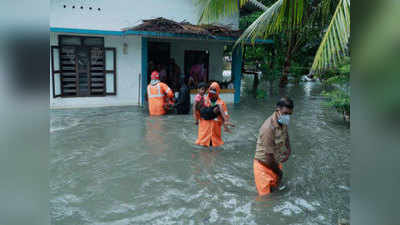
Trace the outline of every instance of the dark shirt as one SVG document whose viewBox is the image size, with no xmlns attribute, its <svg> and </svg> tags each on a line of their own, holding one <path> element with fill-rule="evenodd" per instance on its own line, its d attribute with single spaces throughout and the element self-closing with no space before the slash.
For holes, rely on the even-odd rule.
<svg viewBox="0 0 400 225">
<path fill-rule="evenodd" d="M 201 107 L 200 112 L 200 117 L 206 120 L 212 120 L 216 118 L 219 115 L 214 112 L 214 108 L 218 107 L 218 105 L 214 105 L 216 106 L 205 107 Z"/>
<path fill-rule="evenodd" d="M 191 105 L 190 101 L 190 97 L 189 88 L 184 84 L 182 84 L 180 89 L 179 90 L 179 95 L 177 101 L 177 113 L 180 114 L 188 114 L 190 111 L 190 105 Z"/>
</svg>

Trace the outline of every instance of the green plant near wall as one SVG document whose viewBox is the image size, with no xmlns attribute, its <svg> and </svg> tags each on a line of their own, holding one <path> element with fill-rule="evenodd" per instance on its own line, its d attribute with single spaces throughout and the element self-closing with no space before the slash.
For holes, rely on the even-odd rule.
<svg viewBox="0 0 400 225">
<path fill-rule="evenodd" d="M 263 75 L 262 78 L 265 81 L 272 82 L 276 80 L 280 77 L 281 70 L 279 66 L 279 65 L 274 64 L 272 69 L 269 67 L 271 66 L 265 63 L 263 64 L 261 64 L 260 69 Z"/>
<path fill-rule="evenodd" d="M 343 63 L 337 67 L 335 68 L 331 68 L 327 70 L 322 73 L 316 75 L 321 79 L 321 81 L 328 83 L 326 84 L 339 84 L 341 85 L 349 82 L 350 74 L 350 57 L 346 57 Z"/>
<path fill-rule="evenodd" d="M 349 84 L 350 74 L 350 58 L 347 58 L 343 64 L 339 66 L 336 70 L 330 70 L 325 73 L 321 76 L 324 84 L 336 87 L 330 91 L 323 91 L 323 96 L 327 97 L 327 101 L 326 105 L 334 108 L 339 112 L 343 114 L 345 120 L 349 120 L 350 116 L 350 88 Z"/>
<path fill-rule="evenodd" d="M 327 103 L 325 104 L 326 106 L 335 108 L 337 111 L 344 114 L 344 116 L 349 116 L 350 114 L 350 95 L 345 90 L 341 89 L 336 89 L 331 91 L 326 91 L 322 92 L 323 96 L 327 97 L 328 99 Z"/>
<path fill-rule="evenodd" d="M 261 89 L 257 89 L 256 96 L 257 99 L 265 99 L 267 97 L 267 93 L 266 91 Z"/>
</svg>

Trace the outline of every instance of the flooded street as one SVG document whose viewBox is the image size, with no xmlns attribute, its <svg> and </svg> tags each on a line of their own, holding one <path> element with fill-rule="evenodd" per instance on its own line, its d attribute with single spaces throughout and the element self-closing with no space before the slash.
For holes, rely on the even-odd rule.
<svg viewBox="0 0 400 225">
<path fill-rule="evenodd" d="M 50 208 L 51 224 L 58 225 L 99 224 L 110 225 L 143 224 L 266 224 L 274 225 L 285 224 L 337 224 L 338 218 L 349 218 L 350 186 L 350 131 L 339 114 L 323 106 L 324 98 L 320 95 L 321 87 L 314 83 L 307 83 L 297 86 L 291 86 L 283 91 L 275 90 L 275 95 L 262 100 L 243 97 L 239 106 L 228 105 L 231 120 L 236 126 L 231 134 L 223 133 L 225 144 L 222 148 L 209 149 L 193 145 L 198 134 L 192 115 L 170 115 L 162 117 L 149 117 L 144 110 L 138 107 L 118 107 L 54 110 L 50 111 L 51 124 L 50 133 Z M 289 130 L 293 155 L 284 166 L 284 183 L 287 189 L 259 199 L 254 183 L 253 162 L 258 131 L 264 121 L 273 111 L 280 94 L 285 94 L 293 98 L 295 106 Z"/>
</svg>

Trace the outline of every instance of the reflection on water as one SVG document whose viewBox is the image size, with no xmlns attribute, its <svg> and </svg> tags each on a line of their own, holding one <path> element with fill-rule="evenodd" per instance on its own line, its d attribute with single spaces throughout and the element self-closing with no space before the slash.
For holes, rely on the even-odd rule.
<svg viewBox="0 0 400 225">
<path fill-rule="evenodd" d="M 227 105 L 233 122 L 237 125 L 232 134 L 224 134 L 225 145 L 221 148 L 207 149 L 193 145 L 198 131 L 191 115 L 170 115 L 162 117 L 148 117 L 142 109 L 135 107 L 118 107 L 60 110 L 51 110 L 50 147 L 50 187 L 51 193 L 50 208 L 52 224 L 246 224 L 336 224 L 339 217 L 349 217 L 349 208 L 350 132 L 342 122 L 340 115 L 322 106 L 323 99 L 320 95 L 321 89 L 318 84 L 312 83 L 275 90 L 278 95 L 288 95 L 294 97 L 295 107 L 289 130 L 291 137 L 293 155 L 284 166 L 284 182 L 287 188 L 281 192 L 258 198 L 254 184 L 252 163 L 258 130 L 262 123 L 273 112 L 278 96 L 270 96 L 265 100 L 243 99 L 240 105 Z"/>
</svg>

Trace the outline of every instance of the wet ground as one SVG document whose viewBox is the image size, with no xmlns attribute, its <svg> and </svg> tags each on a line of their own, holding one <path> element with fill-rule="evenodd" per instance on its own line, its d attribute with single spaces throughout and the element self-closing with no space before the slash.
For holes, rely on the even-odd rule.
<svg viewBox="0 0 400 225">
<path fill-rule="evenodd" d="M 228 105 L 232 123 L 236 124 L 232 134 L 223 134 L 225 146 L 213 150 L 193 145 L 198 132 L 191 115 L 170 115 L 156 118 L 147 116 L 145 111 L 137 107 L 112 107 L 83 109 L 51 110 L 50 147 L 50 187 L 51 195 L 50 204 L 51 224 L 97 224 L 112 225 L 135 224 L 267 224 L 275 225 L 284 224 L 337 224 L 338 218 L 349 218 L 350 184 L 350 130 L 337 113 L 323 106 L 324 98 L 320 95 L 321 87 L 314 83 L 307 83 L 297 86 L 291 86 L 284 90 L 275 90 L 273 95 L 264 100 L 257 100 L 247 97 L 242 98 L 242 103 L 236 106 Z M 258 198 L 254 182 L 252 163 L 258 130 L 262 123 L 273 111 L 279 95 L 288 95 L 294 98 L 295 108 L 289 129 L 293 155 L 284 166 L 284 182 L 287 188 L 282 191 L 263 198 Z"/>
</svg>

